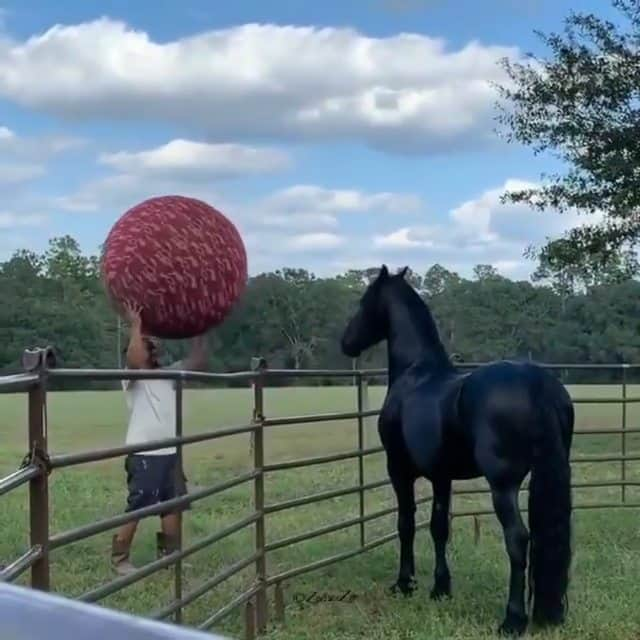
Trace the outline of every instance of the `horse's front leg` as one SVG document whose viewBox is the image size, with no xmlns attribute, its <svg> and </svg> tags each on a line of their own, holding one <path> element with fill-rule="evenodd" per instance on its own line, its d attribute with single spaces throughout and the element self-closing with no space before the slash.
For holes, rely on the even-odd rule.
<svg viewBox="0 0 640 640">
<path fill-rule="evenodd" d="M 409 596 L 415 588 L 414 538 L 415 534 L 415 513 L 416 509 L 414 487 L 415 479 L 403 473 L 390 473 L 391 481 L 396 495 L 398 507 L 397 526 L 400 542 L 400 562 L 399 573 L 397 581 L 392 587 L 393 593 L 398 591 Z"/>
<path fill-rule="evenodd" d="M 433 491 L 432 512 L 431 516 L 430 529 L 434 545 L 435 555 L 434 585 L 430 595 L 433 600 L 451 596 L 451 579 L 446 557 L 446 547 L 449 535 L 449 515 L 451 491 L 451 479 L 446 479 L 432 480 Z"/>
</svg>

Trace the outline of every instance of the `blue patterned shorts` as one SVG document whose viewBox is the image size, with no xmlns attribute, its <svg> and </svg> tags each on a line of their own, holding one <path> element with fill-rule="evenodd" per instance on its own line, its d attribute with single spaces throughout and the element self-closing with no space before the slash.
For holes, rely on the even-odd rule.
<svg viewBox="0 0 640 640">
<path fill-rule="evenodd" d="M 132 511 L 162 502 L 187 494 L 186 481 L 184 475 L 178 476 L 177 461 L 177 454 L 157 455 L 143 455 L 131 454 L 125 460 L 125 468 L 127 475 L 128 494 L 126 512 Z M 176 513 L 189 508 L 187 505 L 170 511 Z"/>
</svg>

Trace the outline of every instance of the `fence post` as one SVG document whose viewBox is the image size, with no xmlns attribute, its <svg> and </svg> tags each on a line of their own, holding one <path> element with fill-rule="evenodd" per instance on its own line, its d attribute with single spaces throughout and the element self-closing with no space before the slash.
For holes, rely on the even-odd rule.
<svg viewBox="0 0 640 640">
<path fill-rule="evenodd" d="M 266 564 L 265 548 L 266 542 L 264 504 L 264 374 L 266 362 L 263 358 L 251 363 L 257 375 L 254 379 L 254 399 L 253 422 L 257 427 L 253 434 L 254 469 L 257 473 L 254 483 L 254 508 L 257 516 L 255 531 L 255 548 L 258 555 L 256 562 L 256 578 L 258 590 L 256 594 L 256 603 L 255 612 L 257 633 L 262 633 L 266 628 L 267 623 Z"/>
<path fill-rule="evenodd" d="M 175 433 L 177 438 L 183 437 L 183 380 L 180 378 L 175 381 Z M 174 565 L 174 590 L 175 600 L 178 601 L 182 599 L 182 562 L 179 558 Z M 181 485 L 183 476 L 183 447 L 179 442 L 176 447 L 177 453 L 177 475 L 179 486 Z M 183 513 L 180 508 L 178 511 L 178 531 L 176 543 L 178 551 L 181 551 L 183 546 Z M 179 624 L 182 622 L 182 609 L 180 606 L 175 613 L 175 622 Z"/>
<path fill-rule="evenodd" d="M 285 620 L 285 613 L 284 590 L 282 581 L 275 584 L 275 594 L 274 598 L 275 604 L 275 616 L 277 621 L 282 624 Z"/>
<path fill-rule="evenodd" d="M 48 349 L 26 350 L 23 355 L 23 369 L 38 372 L 40 377 L 36 385 L 29 390 L 28 401 L 28 448 L 32 463 L 38 463 L 41 467 L 41 473 L 29 481 L 30 525 L 30 540 L 32 548 L 38 546 L 42 549 L 42 557 L 33 564 L 31 571 L 31 588 L 50 591 L 49 538 L 49 495 L 47 462 L 48 454 L 46 410 L 46 371 L 49 364 L 55 367 L 55 358 L 52 351 Z"/>
<path fill-rule="evenodd" d="M 623 363 L 622 368 L 622 421 L 621 448 L 621 452 L 623 460 L 621 462 L 621 479 L 622 483 L 621 488 L 621 497 L 622 503 L 626 503 L 626 488 L 625 484 L 626 480 L 626 460 L 625 460 L 627 451 L 626 442 L 627 416 L 627 365 Z"/>
<path fill-rule="evenodd" d="M 253 603 L 250 599 L 245 606 L 245 634 L 244 636 L 245 640 L 255 640 L 255 608 Z"/>
<path fill-rule="evenodd" d="M 365 479 L 363 450 L 365 445 L 365 435 L 364 430 L 365 418 L 361 415 L 363 411 L 368 410 L 368 381 L 364 379 L 361 373 L 358 370 L 356 374 L 357 388 L 357 410 L 360 415 L 358 417 L 358 450 L 359 448 L 358 465 L 359 499 L 359 508 L 360 522 L 359 526 L 360 534 L 360 546 L 364 547 L 366 540 L 366 535 L 364 518 L 365 514 L 365 497 L 363 488 Z M 353 360 L 353 369 L 357 371 L 358 365 L 357 360 Z"/>
</svg>

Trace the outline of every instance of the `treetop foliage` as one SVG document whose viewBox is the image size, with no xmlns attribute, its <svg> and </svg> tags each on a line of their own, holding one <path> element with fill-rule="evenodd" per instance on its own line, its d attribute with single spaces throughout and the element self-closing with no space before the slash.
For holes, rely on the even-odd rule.
<svg viewBox="0 0 640 640">
<path fill-rule="evenodd" d="M 634 250 L 640 238 L 640 36 L 640 0 L 612 0 L 620 20 L 615 23 L 586 12 L 572 12 L 567 16 L 562 33 L 537 34 L 551 54 L 546 58 L 529 55 L 525 61 L 502 60 L 509 82 L 498 88 L 502 99 L 499 105 L 498 123 L 507 140 L 529 146 L 536 153 L 549 152 L 561 160 L 567 172 L 543 176 L 542 186 L 503 194 L 505 201 L 526 203 L 535 208 L 564 212 L 572 210 L 586 214 L 585 224 L 570 230 L 564 237 L 553 239 L 538 253 L 548 269 L 559 271 L 568 266 L 599 269 L 615 262 L 625 271 L 637 273 L 638 267 Z"/>
</svg>

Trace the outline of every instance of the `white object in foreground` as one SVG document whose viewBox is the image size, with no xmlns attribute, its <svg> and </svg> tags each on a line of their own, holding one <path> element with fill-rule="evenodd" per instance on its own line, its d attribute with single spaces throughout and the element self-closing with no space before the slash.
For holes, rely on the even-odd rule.
<svg viewBox="0 0 640 640">
<path fill-rule="evenodd" d="M 95 605 L 86 604 L 36 590 L 0 583 L 0 640 L 70 640 L 154 640 L 231 640 L 220 636 L 196 631 L 182 627 L 153 621 L 114 611 Z"/>
</svg>

